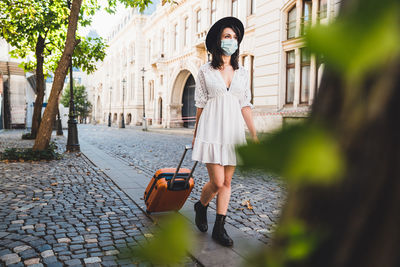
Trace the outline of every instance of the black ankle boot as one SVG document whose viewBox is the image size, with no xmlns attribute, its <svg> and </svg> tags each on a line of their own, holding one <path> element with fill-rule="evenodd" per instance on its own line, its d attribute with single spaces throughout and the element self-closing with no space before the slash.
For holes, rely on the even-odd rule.
<svg viewBox="0 0 400 267">
<path fill-rule="evenodd" d="M 224 227 L 226 215 L 217 214 L 216 216 L 216 220 L 214 225 L 212 234 L 212 238 L 220 244 L 224 246 L 231 246 L 233 245 L 233 241 L 228 235 Z"/>
<path fill-rule="evenodd" d="M 195 218 L 195 221 L 196 225 L 201 232 L 205 232 L 208 230 L 207 217 L 207 209 L 209 205 L 205 206 L 202 205 L 200 201 L 199 201 L 195 203 L 194 208 L 196 214 Z"/>
</svg>

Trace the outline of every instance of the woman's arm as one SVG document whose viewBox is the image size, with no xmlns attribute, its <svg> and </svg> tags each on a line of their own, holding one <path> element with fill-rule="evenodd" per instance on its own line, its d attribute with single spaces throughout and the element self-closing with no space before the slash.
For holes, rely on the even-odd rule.
<svg viewBox="0 0 400 267">
<path fill-rule="evenodd" d="M 258 142 L 256 131 L 253 120 L 251 107 L 250 106 L 246 106 L 241 109 L 242 115 L 248 128 L 250 132 L 250 134 L 253 140 L 254 141 Z"/>
<path fill-rule="evenodd" d="M 196 113 L 196 120 L 195 127 L 194 136 L 192 142 L 192 147 L 194 146 L 194 142 L 196 137 L 197 131 L 198 122 L 200 117 L 203 110 L 203 108 L 197 108 Z"/>
</svg>

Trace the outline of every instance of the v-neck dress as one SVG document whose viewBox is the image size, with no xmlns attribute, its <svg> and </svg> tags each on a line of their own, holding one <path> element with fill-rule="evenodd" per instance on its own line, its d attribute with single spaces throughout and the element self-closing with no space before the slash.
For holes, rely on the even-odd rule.
<svg viewBox="0 0 400 267">
<path fill-rule="evenodd" d="M 230 165 L 236 166 L 236 158 L 235 145 L 246 144 L 245 133 L 245 123 L 241 111 L 243 107 L 248 106 L 253 107 L 250 102 L 251 98 L 251 94 L 249 84 L 249 76 L 247 70 L 241 66 L 235 71 L 229 88 L 228 88 L 219 70 L 213 68 L 209 62 L 200 67 L 196 81 L 195 94 L 195 106 L 203 109 L 198 122 L 197 131 L 192 153 L 192 160 L 199 161 L 203 163 L 215 163 L 223 166 Z"/>
</svg>

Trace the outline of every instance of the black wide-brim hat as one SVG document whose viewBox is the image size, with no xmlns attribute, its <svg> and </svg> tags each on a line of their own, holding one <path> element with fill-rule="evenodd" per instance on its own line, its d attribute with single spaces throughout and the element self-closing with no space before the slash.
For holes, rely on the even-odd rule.
<svg viewBox="0 0 400 267">
<path fill-rule="evenodd" d="M 212 49 L 215 44 L 216 46 L 217 38 L 220 38 L 219 34 L 222 27 L 236 26 L 239 30 L 238 42 L 238 46 L 240 44 L 243 38 L 244 34 L 244 28 L 243 24 L 238 18 L 229 16 L 231 17 L 225 17 L 215 22 L 209 30 L 206 37 L 206 46 L 207 50 L 211 52 Z"/>
</svg>

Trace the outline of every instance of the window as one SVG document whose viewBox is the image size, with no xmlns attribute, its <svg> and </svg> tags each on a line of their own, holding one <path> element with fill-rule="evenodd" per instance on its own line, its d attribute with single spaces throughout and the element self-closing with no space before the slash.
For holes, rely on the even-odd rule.
<svg viewBox="0 0 400 267">
<path fill-rule="evenodd" d="M 135 96 L 135 85 L 134 87 L 135 83 L 135 73 L 131 73 L 131 99 L 133 100 Z"/>
<path fill-rule="evenodd" d="M 286 53 L 286 61 L 287 59 L 286 66 L 286 104 L 292 104 L 294 100 L 295 77 L 295 51 L 293 50 Z"/>
<path fill-rule="evenodd" d="M 287 41 L 283 41 L 283 48 L 286 58 L 286 83 L 282 90 L 285 91 L 284 104 L 293 104 L 295 107 L 300 104 L 309 104 L 313 101 L 316 91 L 319 86 L 323 70 L 323 65 L 321 57 L 317 55 L 310 54 L 308 50 L 304 46 L 304 42 L 303 37 L 312 22 L 313 17 L 317 19 L 316 23 L 323 18 L 327 18 L 328 14 L 327 15 L 328 0 L 298 0 L 289 3 L 297 2 L 297 6 L 289 5 L 285 11 L 287 19 L 286 23 L 287 27 Z M 313 7 L 313 3 L 317 5 Z"/>
<path fill-rule="evenodd" d="M 131 50 L 130 53 L 131 57 L 130 55 L 130 60 L 133 61 L 134 59 L 135 54 L 135 50 L 134 43 L 132 43 L 130 49 Z"/>
<path fill-rule="evenodd" d="M 160 84 L 162 87 L 163 83 L 163 75 L 160 75 Z"/>
<path fill-rule="evenodd" d="M 295 6 L 288 12 L 287 27 L 287 39 L 290 39 L 295 37 L 296 33 L 296 20 L 297 14 L 296 6 Z"/>
<path fill-rule="evenodd" d="M 211 20 L 211 22 L 210 20 L 211 25 L 215 23 L 216 21 L 216 0 L 211 0 L 211 17 L 210 15 Z"/>
<path fill-rule="evenodd" d="M 199 33 L 201 28 L 201 10 L 198 10 L 196 13 L 196 33 Z"/>
<path fill-rule="evenodd" d="M 151 55 L 151 40 L 148 40 L 148 59 L 150 63 Z"/>
<path fill-rule="evenodd" d="M 249 85 L 251 93 L 251 101 L 250 101 L 253 105 L 254 97 L 254 74 L 253 76 L 254 68 L 254 56 L 252 55 L 246 55 L 248 56 L 243 56 L 242 65 L 248 70 L 249 74 Z"/>
<path fill-rule="evenodd" d="M 304 35 L 306 31 L 307 27 L 311 26 L 312 10 L 312 1 L 310 0 L 305 0 L 303 3 L 303 8 L 302 13 L 303 15 L 301 21 L 301 34 Z"/>
<path fill-rule="evenodd" d="M 300 94 L 300 103 L 308 103 L 309 99 L 310 87 L 310 54 L 307 49 L 303 48 L 301 50 L 301 73 Z"/>
<path fill-rule="evenodd" d="M 323 71 L 324 69 L 324 60 L 322 56 L 323 55 L 316 55 L 316 65 L 315 86 L 316 84 L 315 88 L 314 95 L 317 95 L 315 94 L 318 89 L 320 85 L 321 80 Z"/>
<path fill-rule="evenodd" d="M 238 0 L 232 0 L 231 13 L 232 16 L 237 17 L 238 17 Z"/>
<path fill-rule="evenodd" d="M 178 39 L 178 26 L 176 23 L 174 26 L 174 51 L 178 50 L 177 49 Z"/>
<path fill-rule="evenodd" d="M 247 12 L 248 10 L 247 14 L 248 16 L 254 14 L 255 12 L 255 0 L 248 0 L 248 5 Z"/>
<path fill-rule="evenodd" d="M 161 43 L 161 52 L 163 55 L 165 48 L 165 30 L 162 30 L 161 37 L 162 38 Z"/>
<path fill-rule="evenodd" d="M 323 19 L 327 17 L 327 4 L 328 6 L 327 1 L 329 0 L 319 0 L 318 18 L 319 19 Z"/>
<path fill-rule="evenodd" d="M 188 18 L 187 16 L 184 20 L 184 28 L 185 26 L 184 33 L 184 46 L 187 46 L 189 43 L 189 25 Z"/>
<path fill-rule="evenodd" d="M 153 80 L 149 82 L 149 101 L 153 101 L 154 99 L 154 82 Z"/>
</svg>

